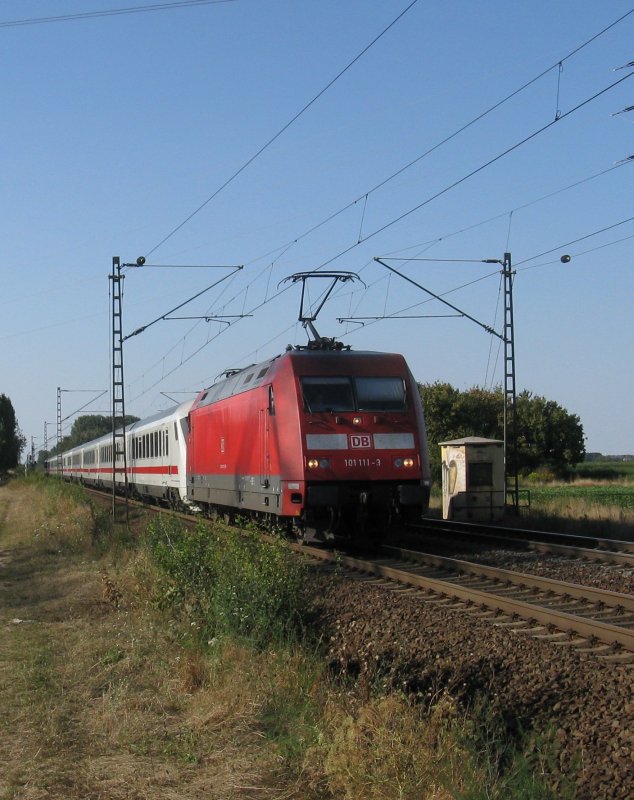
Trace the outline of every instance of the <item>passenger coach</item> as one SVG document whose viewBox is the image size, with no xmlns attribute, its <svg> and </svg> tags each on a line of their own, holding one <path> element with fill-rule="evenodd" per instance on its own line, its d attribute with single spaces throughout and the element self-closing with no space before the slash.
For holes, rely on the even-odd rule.
<svg viewBox="0 0 634 800">
<path fill-rule="evenodd" d="M 134 423 L 126 428 L 126 461 L 129 491 L 134 496 L 164 501 L 173 505 L 186 503 L 186 438 L 188 430 L 188 413 L 192 405 L 191 400 L 178 406 Z M 106 434 L 98 439 L 76 447 L 59 456 L 54 456 L 46 462 L 47 472 L 100 488 L 112 489 L 113 477 L 113 434 Z M 123 458 L 118 456 L 115 477 L 117 486 L 123 488 L 125 484 Z"/>
</svg>

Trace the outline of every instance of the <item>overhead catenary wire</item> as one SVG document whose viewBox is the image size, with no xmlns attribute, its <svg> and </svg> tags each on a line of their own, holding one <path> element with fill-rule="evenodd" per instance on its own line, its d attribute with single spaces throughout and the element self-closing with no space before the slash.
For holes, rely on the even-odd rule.
<svg viewBox="0 0 634 800">
<path fill-rule="evenodd" d="M 634 13 L 634 9 L 631 9 L 575 48 L 556 62 L 480 113 L 441 140 L 370 188 L 293 239 L 276 249 L 280 249 L 299 242 L 353 207 L 360 202 L 364 201 L 363 217 L 364 217 L 368 197 L 385 186 L 397 177 L 451 141 L 534 84 L 555 69 L 559 69 L 561 65 Z M 359 244 L 366 239 L 359 234 Z M 562 117 L 561 112 L 554 121 Z"/>
<path fill-rule="evenodd" d="M 517 269 L 520 266 L 536 259 L 564 249 L 572 245 L 588 239 L 592 237 L 616 228 L 620 226 L 634 221 L 634 215 L 625 219 L 572 240 L 566 242 L 535 255 L 524 259 L 515 263 L 513 267 Z M 530 267 L 526 267 L 523 269 L 530 269 Z"/>
<path fill-rule="evenodd" d="M 553 125 L 556 120 L 553 120 L 549 123 L 506 150 L 499 154 L 495 157 L 444 189 L 439 193 L 421 203 L 414 208 L 383 226 L 362 239 L 358 244 L 362 243 L 375 236 L 398 222 L 405 217 L 419 209 L 437 197 L 453 188 L 484 169 L 530 140 Z M 571 109 L 560 116 L 560 120 L 570 115 L 623 81 L 632 76 L 631 74 L 625 76 L 620 80 L 615 82 Z M 611 27 L 615 25 L 634 11 L 631 11 L 621 17 L 609 26 L 598 33 L 578 48 L 570 53 L 564 58 L 568 58 L 595 39 Z M 315 269 L 318 270 L 330 263 L 337 258 L 354 249 L 358 245 L 353 245 L 322 264 Z M 288 248 L 297 242 L 302 237 L 298 237 L 286 244 L 281 246 L 270 252 L 277 253 Z M 266 298 L 264 302 L 254 308 L 258 308 L 270 301 Z M 539 77 L 550 70 L 545 70 Z M 361 196 L 363 200 L 367 193 Z M 561 62 L 557 61 L 555 67 Z M 307 232 L 301 236 L 309 234 Z M 311 230 L 315 230 L 314 226 Z M 191 357 L 196 354 L 194 352 Z M 269 267 L 267 264 L 267 271 Z M 249 285 L 251 287 L 252 281 Z M 223 332 L 222 330 L 218 335 Z M 333 214 L 329 219 L 333 217 Z"/>
<path fill-rule="evenodd" d="M 518 94 L 526 88 L 534 83 L 553 69 L 558 68 L 560 64 L 569 59 L 574 55 L 586 47 L 592 42 L 622 21 L 634 12 L 634 8 L 628 12 L 617 19 L 601 30 L 577 47 L 570 52 L 562 58 L 546 69 L 541 72 L 536 76 L 532 79 L 524 84 L 516 90 L 508 95 L 500 101 L 489 108 L 476 117 L 470 122 L 463 126 L 457 131 L 435 146 L 428 151 L 420 156 L 416 159 L 403 167 L 383 181 L 361 196 L 354 201 L 338 211 L 333 214 L 331 214 L 328 218 L 292 240 L 269 252 L 265 256 L 259 257 L 262 258 L 273 253 L 278 253 L 277 258 L 273 261 L 277 261 L 286 251 L 300 240 L 324 224 L 337 216 L 345 210 L 356 204 L 359 200 L 364 199 L 364 213 L 365 211 L 365 204 L 367 201 L 367 196 L 374 191 L 378 190 L 382 186 L 394 177 L 400 174 L 406 169 L 427 155 L 431 152 L 436 149 L 446 141 L 448 141 L 453 138 L 461 132 L 469 127 L 492 111 Z M 366 237 L 362 239 L 360 234 L 357 244 L 361 244 L 361 243 L 377 233 L 376 230 L 375 232 Z M 560 115 L 560 117 L 568 115 L 578 108 L 584 104 L 581 104 L 575 108 L 569 111 L 564 115 Z M 254 281 L 252 281 L 246 286 L 246 291 L 248 291 L 248 287 L 252 285 Z M 321 264 L 317 269 L 321 268 L 331 261 Z M 401 15 L 405 13 L 411 6 L 410 4 Z M 584 181 L 592 179 L 597 176 L 591 176 L 591 178 L 584 179 Z M 524 206 L 520 206 L 519 208 L 524 208 L 531 204 L 525 204 Z M 570 187 L 566 187 L 567 189 L 579 184 L 574 184 Z M 253 263 L 260 259 L 256 259 L 249 263 Z M 546 195 L 545 197 L 551 196 L 555 193 L 551 193 L 551 195 Z M 501 158 L 504 153 L 496 158 Z M 485 164 L 482 168 L 481 166 L 478 171 L 484 168 Z M 343 254 L 342 253 L 335 257 L 336 258 Z M 264 304 L 268 301 L 266 297 Z M 584 102 L 589 102 L 592 98 Z M 597 175 L 604 174 L 605 173 L 598 173 Z M 349 248 L 347 252 L 354 248 Z M 267 265 L 267 270 L 271 269 Z M 611 170 L 617 167 L 611 167 Z M 442 191 L 448 191 L 448 188 Z M 492 161 L 488 163 L 494 163 Z M 537 200 L 532 202 L 538 202 Z M 516 148 L 519 144 L 515 146 Z M 607 170 L 603 172 L 610 171 Z M 270 266 L 272 269 L 272 264 Z M 465 180 L 466 178 L 461 179 Z M 503 212 L 506 214 L 507 212 Z M 383 230 L 383 228 L 379 230 Z M 270 280 L 270 273 L 269 278 Z"/>
<path fill-rule="evenodd" d="M 157 3 L 140 6 L 133 6 L 114 9 L 107 9 L 84 12 L 78 12 L 60 15 L 4 21 L 0 21 L 0 28 L 9 28 L 57 22 L 65 22 L 104 17 L 116 16 L 182 8 L 236 2 L 236 0 L 172 0 L 171 2 Z"/>
<path fill-rule="evenodd" d="M 388 253 L 383 253 L 381 257 L 391 257 L 403 252 L 425 246 L 432 246 L 440 242 L 475 229 L 482 226 L 516 213 L 551 198 L 603 176 L 634 160 L 633 156 L 598 172 L 541 196 L 533 200 L 477 222 L 426 241 L 410 245 Z"/>
<path fill-rule="evenodd" d="M 450 184 L 432 195 L 425 200 L 386 223 L 366 236 L 362 242 L 365 242 L 390 228 L 445 194 L 473 177 L 549 129 L 554 125 L 559 123 L 634 75 L 634 71 L 595 93 L 564 113 L 560 117 L 549 122 Z M 315 270 L 316 271 L 330 264 L 353 250 L 361 244 L 357 241 L 329 259 L 321 263 Z"/>
<path fill-rule="evenodd" d="M 397 24 L 419 0 L 412 0 L 406 8 L 402 11 L 332 79 L 287 122 L 218 188 L 211 195 L 146 253 L 148 256 L 156 251 L 181 229 L 211 202 L 245 170 L 307 111 L 313 105 L 358 61 L 393 27 Z"/>
</svg>

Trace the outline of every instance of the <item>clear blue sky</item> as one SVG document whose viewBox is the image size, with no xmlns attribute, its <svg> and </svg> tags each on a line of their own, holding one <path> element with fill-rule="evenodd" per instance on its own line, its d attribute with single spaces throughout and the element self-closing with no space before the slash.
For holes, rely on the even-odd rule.
<svg viewBox="0 0 634 800">
<path fill-rule="evenodd" d="M 42 447 L 45 420 L 54 437 L 57 387 L 62 387 L 64 417 L 91 400 L 89 390 L 110 388 L 109 282 L 113 255 L 128 263 L 145 254 L 151 264 L 244 264 L 236 276 L 221 270 L 126 270 L 123 333 L 150 322 L 223 276 L 226 280 L 177 313 L 182 316 L 253 314 L 233 324 L 187 320 L 160 322 L 125 343 L 126 410 L 142 417 L 170 404 L 161 391 L 181 400 L 223 372 L 281 352 L 288 343 L 306 343 L 306 334 L 298 324 L 299 286 L 278 283 L 291 274 L 321 267 L 356 272 L 364 281 L 339 288 L 317 318 L 318 331 L 358 348 L 403 352 L 419 382 L 447 381 L 460 388 L 503 384 L 500 342 L 465 318 L 387 319 L 363 326 L 336 318 L 446 314 L 450 311 L 372 260 L 376 255 L 438 259 L 390 264 L 499 332 L 503 325 L 498 266 L 452 260 L 498 258 L 509 250 L 517 269 L 514 286 L 517 386 L 556 401 L 582 419 L 589 452 L 634 453 L 632 341 L 634 219 L 633 191 L 634 112 L 613 115 L 634 104 L 634 69 L 616 69 L 634 61 L 634 12 L 589 43 L 592 38 L 634 8 L 632 1 L 536 0 L 521 3 L 420 0 L 244 170 L 174 234 L 170 235 L 314 98 L 408 6 L 408 0 L 247 0 L 25 25 L 7 25 L 13 21 L 151 5 L 147 0 L 3 0 L 0 4 L 2 207 L 0 226 L 3 255 L 0 325 L 0 390 L 11 398 L 23 433 Z M 542 77 L 458 134 L 459 130 L 544 72 Z M 430 153 L 379 189 L 373 188 L 431 149 Z M 87 409 L 109 413 L 106 395 Z"/>
</svg>

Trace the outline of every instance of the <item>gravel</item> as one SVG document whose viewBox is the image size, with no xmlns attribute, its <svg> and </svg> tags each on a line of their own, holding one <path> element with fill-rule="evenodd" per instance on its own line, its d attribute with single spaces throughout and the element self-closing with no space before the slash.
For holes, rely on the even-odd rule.
<svg viewBox="0 0 634 800">
<path fill-rule="evenodd" d="M 494 712 L 513 725 L 545 727 L 548 722 L 555 726 L 561 746 L 560 767 L 564 774 L 578 768 L 578 800 L 630 800 L 634 795 L 634 667 L 607 663 L 596 654 L 579 652 L 569 645 L 556 644 L 465 614 L 455 607 L 427 601 L 423 592 L 407 591 L 372 580 L 336 575 L 316 567 L 310 581 L 321 624 L 330 642 L 329 655 L 332 669 L 341 673 L 357 675 L 372 682 L 382 681 L 387 689 L 405 690 L 431 702 L 446 690 L 466 707 L 479 694 L 486 698 Z"/>
<path fill-rule="evenodd" d="M 451 557 L 464 560 L 567 582 L 627 594 L 634 594 L 634 571 L 632 567 L 580 561 L 562 556 L 510 550 L 494 549 L 476 553 L 472 552 L 452 552 Z"/>
</svg>

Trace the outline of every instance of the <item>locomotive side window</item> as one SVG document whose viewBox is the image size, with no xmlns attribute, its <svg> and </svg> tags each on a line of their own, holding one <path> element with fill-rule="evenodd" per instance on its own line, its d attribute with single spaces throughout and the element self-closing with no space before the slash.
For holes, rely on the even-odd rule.
<svg viewBox="0 0 634 800">
<path fill-rule="evenodd" d="M 406 411 L 405 389 L 403 380 L 399 377 L 355 377 L 355 384 L 359 411 Z"/>
<path fill-rule="evenodd" d="M 272 385 L 269 385 L 268 390 L 268 409 L 271 416 L 275 416 L 275 401 L 273 387 Z"/>
<path fill-rule="evenodd" d="M 320 377 L 302 377 L 301 382 L 305 410 L 309 413 L 347 411 L 355 411 L 355 406 L 351 379 L 347 377 Z"/>
</svg>

